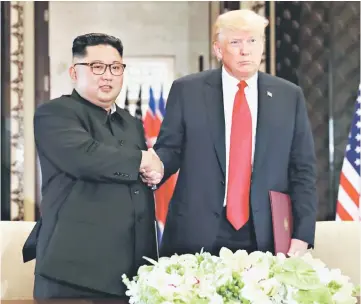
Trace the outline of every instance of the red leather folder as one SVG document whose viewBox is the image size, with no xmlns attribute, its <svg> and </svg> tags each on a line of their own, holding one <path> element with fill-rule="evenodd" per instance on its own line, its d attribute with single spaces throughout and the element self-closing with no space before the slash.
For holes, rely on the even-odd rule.
<svg viewBox="0 0 361 304">
<path fill-rule="evenodd" d="M 292 206 L 290 196 L 286 194 L 280 192 L 274 191 L 269 191 L 270 200 L 272 216 L 273 230 L 275 254 L 280 253 L 287 255 L 290 245 L 292 236 L 293 228 L 293 223 Z"/>
</svg>

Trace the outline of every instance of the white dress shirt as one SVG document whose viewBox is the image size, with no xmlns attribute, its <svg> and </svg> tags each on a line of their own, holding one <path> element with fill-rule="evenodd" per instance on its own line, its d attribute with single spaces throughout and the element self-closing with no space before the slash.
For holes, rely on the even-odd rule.
<svg viewBox="0 0 361 304">
<path fill-rule="evenodd" d="M 226 202 L 228 185 L 229 159 L 230 147 L 230 141 L 232 121 L 233 106 L 236 93 L 239 90 L 238 85 L 240 81 L 232 76 L 222 66 L 222 81 L 223 99 L 224 105 L 225 127 L 226 160 L 226 175 L 225 186 L 226 194 L 224 200 L 224 206 L 226 206 Z M 250 109 L 252 122 L 252 165 L 253 163 L 255 147 L 256 131 L 257 123 L 258 101 L 258 73 L 257 73 L 246 81 L 247 85 L 245 89 L 245 93 L 248 104 Z"/>
<path fill-rule="evenodd" d="M 114 114 L 112 113 L 116 112 L 116 107 L 115 103 L 112 103 L 110 111 L 110 114 Z"/>
</svg>

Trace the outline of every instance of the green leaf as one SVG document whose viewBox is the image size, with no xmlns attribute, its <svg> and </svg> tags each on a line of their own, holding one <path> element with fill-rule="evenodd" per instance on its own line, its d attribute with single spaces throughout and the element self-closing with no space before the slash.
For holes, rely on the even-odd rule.
<svg viewBox="0 0 361 304">
<path fill-rule="evenodd" d="M 291 257 L 287 259 L 286 259 L 283 264 L 282 267 L 285 271 L 296 272 L 302 272 L 313 271 L 313 268 L 307 263 L 301 259 L 296 257 Z"/>
<path fill-rule="evenodd" d="M 354 297 L 359 297 L 360 295 L 361 290 L 360 285 L 356 286 L 355 286 L 353 290 L 352 295 Z"/>
<path fill-rule="evenodd" d="M 281 273 L 275 274 L 275 278 L 280 282 L 285 284 L 286 285 L 290 285 L 298 289 L 305 290 L 309 290 L 316 289 L 320 288 L 321 284 L 319 279 L 316 273 L 306 273 L 288 272 L 285 272 Z"/>
<path fill-rule="evenodd" d="M 327 286 L 331 294 L 334 295 L 342 286 L 342 285 L 333 280 L 329 282 Z"/>
<path fill-rule="evenodd" d="M 305 262 L 300 258 L 294 257 L 295 258 L 290 258 L 284 261 L 284 263 L 280 265 L 275 265 L 272 270 L 274 276 L 277 280 L 286 285 L 290 285 L 298 289 L 303 290 L 310 290 L 319 289 L 322 285 L 317 274 L 310 265 Z"/>
<path fill-rule="evenodd" d="M 319 304 L 330 304 L 334 303 L 332 299 L 332 297 L 329 291 L 326 287 L 316 289 L 312 290 L 301 290 L 297 292 L 294 298 L 297 302 L 299 304 L 312 304 L 316 302 Z"/>
</svg>

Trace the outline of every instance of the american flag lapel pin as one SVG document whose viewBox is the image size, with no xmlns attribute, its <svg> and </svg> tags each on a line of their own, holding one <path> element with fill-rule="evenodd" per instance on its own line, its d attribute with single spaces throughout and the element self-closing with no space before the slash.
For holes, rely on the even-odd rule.
<svg viewBox="0 0 361 304">
<path fill-rule="evenodd" d="M 268 97 L 272 97 L 272 93 L 268 91 L 267 90 L 267 95 Z"/>
</svg>

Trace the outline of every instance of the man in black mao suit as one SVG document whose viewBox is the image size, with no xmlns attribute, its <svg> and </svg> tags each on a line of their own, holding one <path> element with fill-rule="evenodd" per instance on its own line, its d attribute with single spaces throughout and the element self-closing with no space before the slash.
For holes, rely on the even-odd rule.
<svg viewBox="0 0 361 304">
<path fill-rule="evenodd" d="M 273 190 L 291 194 L 295 229 L 288 254 L 302 254 L 314 242 L 317 202 L 315 184 L 316 179 L 314 145 L 302 90 L 298 86 L 277 77 L 258 72 L 264 47 L 264 30 L 268 23 L 266 19 L 248 10 L 226 12 L 217 19 L 214 29 L 214 53 L 222 63 L 221 68 L 186 76 L 174 81 L 167 102 L 166 114 L 154 149 L 165 166 L 163 181 L 179 170 L 178 181 L 170 204 L 161 246 L 161 255 L 199 252 L 202 248 L 218 255 L 220 247 L 224 246 L 233 250 L 244 249 L 248 251 L 274 251 L 269 191 Z M 162 175 L 152 171 L 144 173 L 144 179 L 149 183 L 157 183 Z"/>
<path fill-rule="evenodd" d="M 73 62 L 69 70 L 74 86 L 73 92 L 45 103 L 36 110 L 34 121 L 36 147 L 39 155 L 42 173 L 41 226 L 37 240 L 34 297 L 38 299 L 61 298 L 116 298 L 125 296 L 125 286 L 122 282 L 122 274 L 134 275 L 138 267 L 144 263 L 143 256 L 156 257 L 156 243 L 154 227 L 155 214 L 152 190 L 140 180 L 139 171 L 149 167 L 159 171 L 161 165 L 155 154 L 147 150 L 142 123 L 114 103 L 123 84 L 123 73 L 125 66 L 122 59 L 123 47 L 119 39 L 103 34 L 86 34 L 76 38 L 73 43 Z"/>
</svg>

